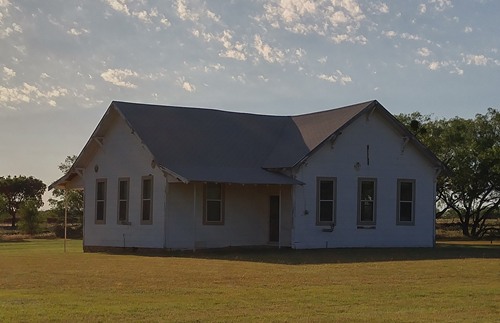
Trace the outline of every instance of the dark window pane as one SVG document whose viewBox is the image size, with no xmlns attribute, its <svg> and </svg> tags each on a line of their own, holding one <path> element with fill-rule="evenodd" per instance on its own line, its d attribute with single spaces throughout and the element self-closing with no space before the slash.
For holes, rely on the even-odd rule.
<svg viewBox="0 0 500 323">
<path fill-rule="evenodd" d="M 412 201 L 413 199 L 413 183 L 411 182 L 401 182 L 400 185 L 400 200 L 403 201 Z"/>
<path fill-rule="evenodd" d="M 206 187 L 207 193 L 207 199 L 212 200 L 221 200 L 221 184 L 209 183 L 208 183 Z"/>
<path fill-rule="evenodd" d="M 333 181 L 321 181 L 320 184 L 320 200 L 333 200 L 334 190 L 334 188 Z"/>
<path fill-rule="evenodd" d="M 143 179 L 143 199 L 151 199 L 151 189 L 152 183 L 151 179 Z"/>
<path fill-rule="evenodd" d="M 206 218 L 207 222 L 220 222 L 221 220 L 221 203 L 218 201 L 207 201 L 206 210 Z"/>
<path fill-rule="evenodd" d="M 127 200 L 128 198 L 128 181 L 123 180 L 119 182 L 119 199 L 122 200 Z"/>
<path fill-rule="evenodd" d="M 319 221 L 325 221 L 329 222 L 333 221 L 333 202 L 331 201 L 320 201 L 320 208 L 319 217 Z"/>
<path fill-rule="evenodd" d="M 99 221 L 103 221 L 104 219 L 105 204 L 104 201 L 97 201 L 96 206 L 96 220 Z"/>
<path fill-rule="evenodd" d="M 102 182 L 97 182 L 97 190 L 96 194 L 97 200 L 104 200 L 105 198 L 105 182 L 101 181 Z"/>
<path fill-rule="evenodd" d="M 373 213 L 373 202 L 367 201 L 363 202 L 361 202 L 360 216 L 360 220 L 363 222 L 371 222 L 374 220 Z"/>
<path fill-rule="evenodd" d="M 119 204 L 119 220 L 121 221 L 125 221 L 127 218 L 127 201 L 120 201 Z"/>
<path fill-rule="evenodd" d="M 412 220 L 412 203 L 410 202 L 400 202 L 400 221 L 403 222 L 411 222 Z"/>
<path fill-rule="evenodd" d="M 145 221 L 149 221 L 151 218 L 151 201 L 149 200 L 143 200 L 142 205 L 142 220 Z"/>
<path fill-rule="evenodd" d="M 372 181 L 362 181 L 361 186 L 361 200 L 374 200 L 374 184 L 376 184 Z"/>
</svg>

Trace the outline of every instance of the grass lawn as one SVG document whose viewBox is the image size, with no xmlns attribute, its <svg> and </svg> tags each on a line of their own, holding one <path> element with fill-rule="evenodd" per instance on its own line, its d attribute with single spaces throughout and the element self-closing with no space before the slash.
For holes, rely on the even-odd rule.
<svg viewBox="0 0 500 323">
<path fill-rule="evenodd" d="M 496 242 L 445 242 L 432 249 L 344 249 L 299 251 L 293 250 L 229 250 L 195 253 L 172 253 L 166 256 L 122 254 L 82 253 L 81 240 L 68 241 L 68 253 L 63 253 L 63 242 L 59 240 L 30 240 L 23 242 L 0 242 L 0 322 L 23 321 L 55 322 L 96 321 L 132 322 L 143 321 L 324 321 L 357 321 L 412 322 L 416 321 L 459 322 L 500 322 L 500 243 Z"/>
</svg>

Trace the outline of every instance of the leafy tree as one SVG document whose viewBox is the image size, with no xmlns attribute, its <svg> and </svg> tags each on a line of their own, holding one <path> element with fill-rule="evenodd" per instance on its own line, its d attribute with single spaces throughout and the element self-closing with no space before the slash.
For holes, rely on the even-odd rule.
<svg viewBox="0 0 500 323">
<path fill-rule="evenodd" d="M 49 199 L 49 203 L 54 214 L 56 215 L 58 223 L 58 231 L 62 231 L 62 225 L 64 224 L 65 208 L 65 193 L 66 195 L 68 225 L 79 235 L 82 229 L 84 196 L 82 190 L 65 190 L 55 188 L 52 193 L 54 198 Z M 67 156 L 64 162 L 58 166 L 59 170 L 66 175 L 78 156 L 74 155 L 72 156 Z"/>
<path fill-rule="evenodd" d="M 40 232 L 44 221 L 43 217 L 40 214 L 37 201 L 31 199 L 24 202 L 20 208 L 19 212 L 20 216 L 19 226 L 22 231 L 31 235 L 35 234 Z"/>
<path fill-rule="evenodd" d="M 0 222 L 1 224 L 8 215 L 6 207 L 6 202 L 5 198 L 1 195 L 0 196 Z"/>
<path fill-rule="evenodd" d="M 0 177 L 0 195 L 2 195 L 5 201 L 6 206 L 5 207 L 7 212 L 11 218 L 11 223 L 12 227 L 16 226 L 17 219 L 16 216 L 22 204 L 28 200 L 32 199 L 38 208 L 43 205 L 42 196 L 45 192 L 46 186 L 42 181 L 31 176 L 30 177 L 22 176 L 6 177 Z"/>
<path fill-rule="evenodd" d="M 448 169 L 438 180 L 437 188 L 439 215 L 445 212 L 452 212 L 459 218 L 463 234 L 475 238 L 482 238 L 490 229 L 487 219 L 497 213 L 500 205 L 500 111 L 490 108 L 486 114 L 477 114 L 474 119 L 465 119 L 457 117 L 450 119 L 431 120 L 430 116 L 423 116 L 419 113 L 397 116 L 403 123 L 444 162 Z"/>
</svg>

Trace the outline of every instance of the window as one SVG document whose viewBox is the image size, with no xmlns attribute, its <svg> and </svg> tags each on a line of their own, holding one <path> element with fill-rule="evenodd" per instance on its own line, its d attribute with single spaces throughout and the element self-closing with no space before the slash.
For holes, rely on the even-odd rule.
<svg viewBox="0 0 500 323">
<path fill-rule="evenodd" d="M 376 179 L 372 179 L 360 178 L 358 181 L 358 225 L 362 226 L 367 225 L 375 225 L 376 221 Z"/>
<path fill-rule="evenodd" d="M 141 224 L 152 224 L 152 219 L 153 197 L 153 176 L 147 176 L 142 178 L 142 188 L 141 192 L 142 197 L 141 210 Z"/>
<path fill-rule="evenodd" d="M 204 207 L 204 224 L 224 224 L 224 216 L 223 193 L 223 188 L 222 184 L 212 183 L 208 183 L 205 185 L 204 200 L 205 200 Z"/>
<path fill-rule="evenodd" d="M 124 224 L 128 223 L 128 216 L 129 194 L 129 179 L 127 178 L 121 178 L 123 179 L 119 179 L 118 188 L 118 223 Z"/>
<path fill-rule="evenodd" d="M 398 179 L 398 193 L 397 216 L 397 224 L 405 225 L 413 225 L 415 212 L 414 213 L 415 203 L 415 180 Z"/>
<path fill-rule="evenodd" d="M 97 179 L 96 182 L 96 202 L 95 219 L 95 223 L 98 224 L 105 224 L 106 222 L 106 196 L 107 192 L 106 187 L 106 180 L 104 179 Z"/>
<path fill-rule="evenodd" d="M 318 178 L 317 181 L 317 225 L 333 224 L 335 220 L 336 196 L 336 182 L 335 178 Z"/>
</svg>

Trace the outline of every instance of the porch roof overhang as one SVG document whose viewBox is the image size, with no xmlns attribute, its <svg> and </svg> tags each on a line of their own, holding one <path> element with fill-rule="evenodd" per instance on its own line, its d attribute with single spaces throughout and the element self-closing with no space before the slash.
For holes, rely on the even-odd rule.
<svg viewBox="0 0 500 323">
<path fill-rule="evenodd" d="M 266 185 L 303 185 L 304 183 L 291 177 L 281 173 L 267 170 L 260 168 L 242 168 L 220 167 L 189 167 L 176 173 L 184 174 L 182 182 L 186 183 L 193 182 L 209 182 L 233 184 Z"/>
</svg>

